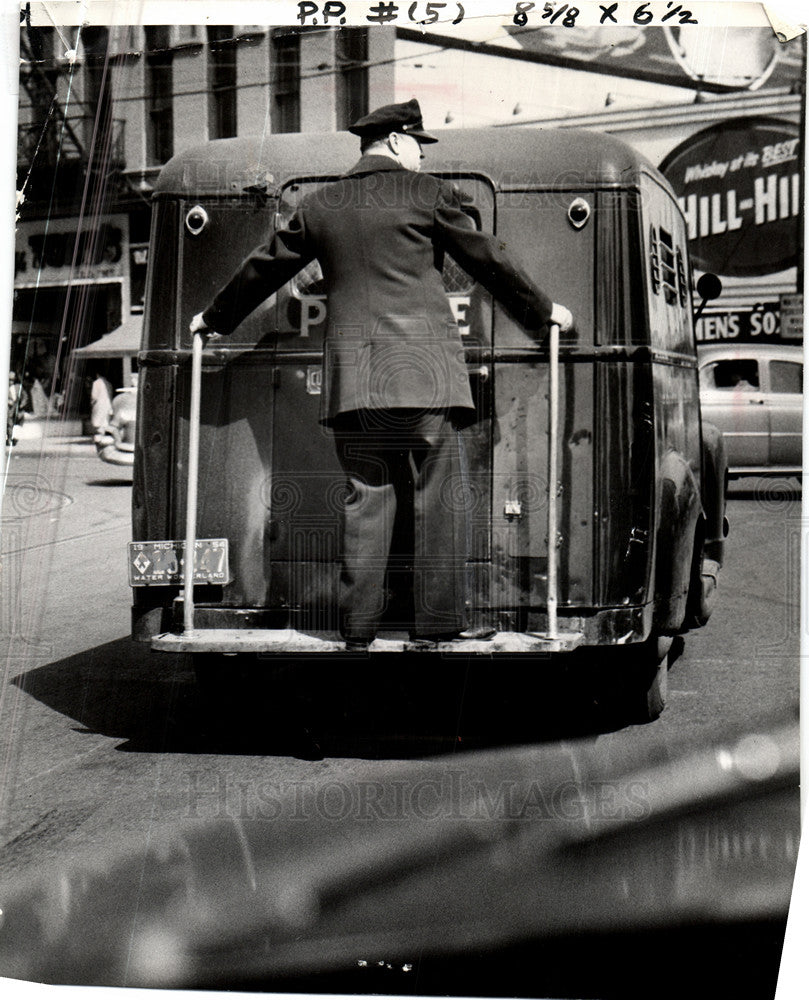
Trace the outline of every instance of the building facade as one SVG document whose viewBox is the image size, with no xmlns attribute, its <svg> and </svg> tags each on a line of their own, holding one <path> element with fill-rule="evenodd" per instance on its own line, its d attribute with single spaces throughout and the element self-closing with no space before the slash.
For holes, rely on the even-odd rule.
<svg viewBox="0 0 809 1000">
<path fill-rule="evenodd" d="M 17 232 L 11 368 L 39 383 L 45 394 L 73 411 L 86 405 L 86 392 L 70 384 L 70 353 L 116 328 L 143 310 L 151 212 L 150 195 L 158 171 L 175 153 L 210 139 L 294 131 L 319 132 L 343 129 L 371 107 L 394 99 L 389 66 L 394 36 L 360 28 L 343 31 L 256 26 L 191 25 L 77 29 L 23 28 L 21 35 L 21 94 L 18 123 L 18 189 L 22 194 Z M 106 365 L 113 380 L 121 378 L 114 365 Z"/>
<path fill-rule="evenodd" d="M 428 128 L 480 126 L 509 129 L 582 127 L 613 133 L 637 148 L 670 177 L 688 219 L 697 269 L 718 271 L 726 293 L 705 311 L 697 336 L 802 337 L 802 189 L 805 56 L 802 39 L 778 48 L 755 32 L 705 39 L 699 51 L 689 53 L 670 31 L 638 28 L 551 30 L 517 32 L 506 25 L 476 26 L 439 35 L 405 28 L 301 28 L 246 25 L 22 28 L 17 188 L 22 192 L 17 238 L 11 366 L 77 411 L 84 402 L 69 380 L 71 351 L 117 328 L 142 311 L 148 261 L 151 189 L 162 165 L 175 154 L 209 139 L 296 131 L 313 133 L 343 129 L 371 107 L 418 96 Z"/>
<path fill-rule="evenodd" d="M 630 144 L 664 172 L 676 191 L 687 220 L 696 279 L 705 270 L 720 275 L 724 293 L 707 307 L 697 323 L 697 340 L 770 338 L 802 341 L 804 123 L 805 119 L 806 36 L 779 43 L 771 29 L 732 27 L 685 33 L 663 28 L 608 27 L 578 28 L 575 33 L 543 29 L 532 31 L 503 26 L 469 38 L 401 30 L 396 51 L 396 100 L 419 92 L 428 122 L 444 121 L 454 127 L 487 125 L 496 128 L 580 128 L 610 133 Z"/>
</svg>

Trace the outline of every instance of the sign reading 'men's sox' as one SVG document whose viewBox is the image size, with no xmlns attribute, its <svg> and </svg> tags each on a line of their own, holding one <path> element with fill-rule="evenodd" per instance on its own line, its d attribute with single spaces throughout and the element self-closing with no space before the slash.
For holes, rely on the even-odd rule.
<svg viewBox="0 0 809 1000">
<path fill-rule="evenodd" d="M 661 164 L 661 169 L 673 186 L 686 219 L 692 260 L 699 269 L 730 276 L 751 276 L 777 273 L 796 263 L 798 250 L 798 224 L 801 200 L 801 155 L 799 130 L 792 123 L 760 118 L 733 120 L 697 133 L 670 153 Z"/>
</svg>

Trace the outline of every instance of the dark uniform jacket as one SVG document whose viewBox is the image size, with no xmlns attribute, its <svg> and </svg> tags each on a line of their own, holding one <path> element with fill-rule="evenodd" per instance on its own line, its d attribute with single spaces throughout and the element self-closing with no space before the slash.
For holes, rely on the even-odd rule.
<svg viewBox="0 0 809 1000">
<path fill-rule="evenodd" d="M 503 252 L 494 236 L 476 231 L 461 207 L 459 196 L 450 185 L 430 175 L 407 170 L 387 156 L 366 156 L 344 177 L 307 195 L 285 227 L 248 257 L 202 316 L 209 329 L 228 335 L 244 317 L 316 257 L 324 276 L 327 298 L 328 324 L 325 348 L 321 420 L 328 423 L 336 415 L 360 409 L 417 408 L 473 408 L 462 341 L 443 286 L 441 271 L 445 250 L 528 329 L 538 329 L 548 322 L 553 304 Z"/>
</svg>

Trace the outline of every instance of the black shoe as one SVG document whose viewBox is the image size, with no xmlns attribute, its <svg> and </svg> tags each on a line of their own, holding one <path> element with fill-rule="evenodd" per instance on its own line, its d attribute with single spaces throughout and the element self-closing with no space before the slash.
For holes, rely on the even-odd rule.
<svg viewBox="0 0 809 1000">
<path fill-rule="evenodd" d="M 437 641 L 429 638 L 411 637 L 406 645 L 406 650 L 411 651 L 428 652 L 437 650 Z"/>
<path fill-rule="evenodd" d="M 491 639 L 497 631 L 494 627 L 481 626 L 481 627 L 424 636 L 412 635 L 410 641 L 410 648 L 419 651 L 426 651 L 435 650 L 438 644 L 460 640 L 475 640 L 479 641 Z"/>
<path fill-rule="evenodd" d="M 493 637 L 498 632 L 496 628 L 489 626 L 480 626 L 476 628 L 469 628 L 462 631 L 457 638 L 464 640 L 487 640 Z"/>
<path fill-rule="evenodd" d="M 361 638 L 344 638 L 345 651 L 355 653 L 363 653 L 367 652 L 373 639 Z"/>
<path fill-rule="evenodd" d="M 448 642 L 456 640 L 485 640 L 490 638 L 496 634 L 497 629 L 487 626 L 472 628 L 448 632 L 425 635 L 411 635 L 411 641 L 416 642 L 431 642 L 433 643 Z"/>
<path fill-rule="evenodd" d="M 426 635 L 410 635 L 409 648 L 416 651 L 429 651 L 436 650 L 439 643 L 451 642 L 461 637 L 461 631 L 451 631 L 453 632 L 437 633 Z"/>
</svg>

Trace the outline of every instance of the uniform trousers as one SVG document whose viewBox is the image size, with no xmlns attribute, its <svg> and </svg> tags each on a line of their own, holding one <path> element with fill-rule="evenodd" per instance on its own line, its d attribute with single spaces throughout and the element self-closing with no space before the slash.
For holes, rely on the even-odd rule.
<svg viewBox="0 0 809 1000">
<path fill-rule="evenodd" d="M 460 631 L 465 627 L 465 567 L 467 551 L 463 454 L 460 433 L 452 409 L 420 410 L 402 408 L 382 410 L 355 410 L 333 419 L 336 453 L 347 479 L 348 492 L 343 509 L 343 548 L 339 597 L 341 634 L 348 639 L 372 641 L 382 620 L 387 604 L 386 575 L 395 525 L 409 522 L 412 533 L 412 571 L 413 621 L 408 623 L 411 637 L 427 637 Z"/>
</svg>

